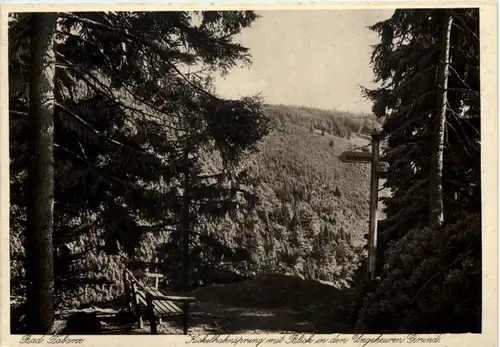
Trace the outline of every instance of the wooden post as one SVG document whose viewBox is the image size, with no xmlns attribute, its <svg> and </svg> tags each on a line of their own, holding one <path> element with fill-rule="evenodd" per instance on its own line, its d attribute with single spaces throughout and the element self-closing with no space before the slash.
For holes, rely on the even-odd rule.
<svg viewBox="0 0 500 347">
<path fill-rule="evenodd" d="M 377 245 L 377 221 L 378 199 L 379 180 L 377 166 L 378 168 L 380 134 L 375 132 L 372 135 L 372 152 L 371 175 L 371 185 L 370 204 L 369 227 L 368 262 L 368 270 L 370 281 L 375 279 Z"/>
<path fill-rule="evenodd" d="M 183 333 L 184 335 L 188 335 L 188 330 L 189 312 L 189 304 L 188 302 L 184 302 L 183 305 Z"/>
<path fill-rule="evenodd" d="M 137 284 L 134 282 L 132 286 L 133 290 L 133 300 L 135 308 L 135 312 L 138 320 L 139 329 L 142 329 L 143 327 L 143 321 L 140 306 L 137 291 Z"/>
<path fill-rule="evenodd" d="M 184 163 L 185 167 L 184 176 L 184 187 L 182 213 L 183 237 L 182 256 L 183 278 L 184 292 L 187 294 L 189 290 L 189 282 L 190 260 L 189 250 L 190 216 L 190 186 L 192 183 L 190 178 L 189 165 L 189 152 L 191 148 L 189 135 L 190 136 L 189 130 L 186 137 L 186 141 L 184 153 Z M 184 302 L 183 313 L 183 325 L 184 335 L 188 335 L 188 303 Z"/>
<path fill-rule="evenodd" d="M 155 278 L 155 288 L 158 292 L 159 284 L 159 278 L 157 275 Z M 160 318 L 162 317 L 158 318 L 158 324 L 162 324 L 162 318 Z"/>
<path fill-rule="evenodd" d="M 154 306 L 151 294 L 150 293 L 146 293 L 147 310 L 151 328 L 151 332 L 153 335 L 157 335 L 158 333 L 156 319 L 154 313 Z"/>
<path fill-rule="evenodd" d="M 127 309 L 130 310 L 131 306 L 131 300 L 128 279 L 128 275 L 126 271 L 127 270 L 124 270 L 123 275 L 123 281 L 124 289 L 126 304 Z"/>
</svg>

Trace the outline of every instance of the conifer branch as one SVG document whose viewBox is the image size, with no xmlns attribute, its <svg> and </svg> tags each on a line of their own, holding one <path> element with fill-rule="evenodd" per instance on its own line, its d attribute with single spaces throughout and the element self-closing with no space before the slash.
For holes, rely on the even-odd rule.
<svg viewBox="0 0 500 347">
<path fill-rule="evenodd" d="M 418 296 L 425 288 L 429 283 L 440 275 L 444 275 L 444 271 L 447 270 L 464 258 L 468 255 L 475 250 L 473 246 L 478 242 L 476 242 L 470 246 L 468 250 L 462 253 L 450 264 L 444 269 L 440 271 L 435 274 L 424 283 L 415 294 L 410 302 L 411 305 Z"/>
<path fill-rule="evenodd" d="M 63 151 L 72 156 L 73 158 L 77 159 L 85 164 L 101 175 L 102 177 L 110 179 L 122 184 L 126 187 L 130 187 L 134 189 L 140 189 L 142 188 L 138 185 L 129 181 L 126 181 L 122 179 L 115 177 L 115 176 L 103 173 L 103 170 L 99 168 L 95 165 L 79 155 L 73 151 L 70 150 L 56 143 L 54 143 L 54 148 L 58 148 Z"/>
<path fill-rule="evenodd" d="M 80 66 L 77 67 L 67 60 L 61 55 L 58 56 L 66 62 L 66 66 L 70 67 L 73 72 L 80 78 L 93 90 L 98 94 L 104 97 L 111 102 L 114 103 L 122 108 L 141 115 L 145 117 L 159 121 L 164 121 L 164 119 L 134 107 L 124 104 L 120 99 L 115 97 L 113 91 L 103 84 L 98 78 L 88 71 Z M 161 125 L 170 129 L 180 131 L 181 129 L 166 124 Z M 102 91 L 106 89 L 106 92 Z"/>
<path fill-rule="evenodd" d="M 55 102 L 55 105 L 67 114 L 75 119 L 92 133 L 98 137 L 110 142 L 111 143 L 123 148 L 126 148 L 139 154 L 148 155 L 144 150 L 139 150 L 137 149 L 110 138 L 110 137 L 103 134 L 94 129 L 91 125 L 84 120 L 73 112 L 69 110 L 59 103 Z"/>
<path fill-rule="evenodd" d="M 477 42 L 481 42 L 479 38 L 474 31 L 471 30 L 460 15 L 459 13 L 452 9 L 450 9 L 449 12 L 453 15 L 453 19 L 460 21 L 460 22 L 463 26 L 462 30 L 463 29 L 469 33 Z M 459 26 L 455 24 L 455 26 L 459 27 L 460 28 Z"/>
</svg>

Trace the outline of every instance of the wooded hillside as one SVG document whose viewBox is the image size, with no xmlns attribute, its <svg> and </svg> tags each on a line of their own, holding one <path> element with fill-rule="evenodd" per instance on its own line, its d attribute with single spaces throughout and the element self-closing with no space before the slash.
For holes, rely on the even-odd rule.
<svg viewBox="0 0 500 347">
<path fill-rule="evenodd" d="M 361 250 L 361 244 L 367 225 L 369 166 L 342 163 L 338 158 L 339 153 L 355 146 L 346 137 L 310 132 L 310 125 L 329 124 L 340 130 L 341 135 L 358 130 L 367 123 L 365 117 L 353 115 L 351 123 L 346 122 L 346 115 L 335 111 L 324 111 L 316 109 L 269 105 L 265 107 L 265 114 L 271 119 L 272 131 L 259 145 L 259 151 L 247 158 L 242 165 L 252 181 L 244 187 L 258 197 L 258 202 L 253 211 L 234 213 L 219 221 L 205 224 L 205 231 L 220 241 L 231 250 L 245 250 L 236 261 L 221 261 L 211 269 L 205 268 L 205 274 L 199 274 L 200 284 L 227 280 L 217 269 L 235 270 L 243 276 L 251 276 L 262 272 L 299 275 L 304 278 L 323 280 L 342 286 L 346 283 L 356 266 Z M 78 262 L 90 270 L 83 276 L 82 281 L 92 279 L 92 283 L 81 288 L 74 296 L 73 305 L 104 299 L 110 299 L 121 292 L 120 272 L 125 255 L 107 255 L 95 248 L 85 253 Z M 158 247 L 169 239 L 169 232 L 147 234 L 132 258 L 147 261 L 158 259 Z M 100 243 L 99 239 L 103 232 L 97 227 L 93 232 L 80 238 L 77 242 L 71 244 L 71 253 L 75 256 L 94 245 Z M 19 237 L 11 237 L 13 274 L 19 276 L 20 264 L 15 261 L 22 248 Z M 213 165 L 214 157 L 205 157 L 206 165 Z M 344 124 L 353 124 L 352 129 Z"/>
</svg>

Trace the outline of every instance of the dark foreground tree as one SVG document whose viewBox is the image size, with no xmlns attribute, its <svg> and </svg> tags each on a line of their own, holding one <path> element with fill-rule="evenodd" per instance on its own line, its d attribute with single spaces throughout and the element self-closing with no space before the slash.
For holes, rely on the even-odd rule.
<svg viewBox="0 0 500 347">
<path fill-rule="evenodd" d="M 373 109 L 383 121 L 383 133 L 387 138 L 387 157 L 390 164 L 386 185 L 393 194 L 384 200 L 386 218 L 379 223 L 378 278 L 374 283 L 361 283 L 358 288 L 359 295 L 353 310 L 357 329 L 368 332 L 479 332 L 481 317 L 481 270 L 480 145 L 479 50 L 479 11 L 475 9 L 396 10 L 392 18 L 370 27 L 381 35 L 381 43 L 375 47 L 372 58 L 373 68 L 381 88 L 365 91 L 374 104 Z M 386 288 L 398 289 L 398 296 Z M 404 312 L 405 318 L 394 312 Z"/>
<path fill-rule="evenodd" d="M 32 15 L 29 29 L 32 36 L 38 38 L 31 41 L 30 49 L 29 88 L 29 112 L 28 119 L 30 130 L 30 135 L 28 140 L 29 156 L 29 164 L 27 180 L 27 190 L 29 194 L 27 209 L 27 274 L 28 278 L 27 305 L 32 309 L 27 321 L 29 331 L 39 334 L 46 334 L 51 332 L 54 320 L 54 308 L 53 241 L 54 168 L 53 144 L 54 128 L 54 81 L 55 77 L 54 34 L 57 18 L 55 14 L 47 14 L 41 13 Z"/>
<path fill-rule="evenodd" d="M 242 188 L 245 181 L 245 173 L 238 166 L 245 154 L 255 151 L 259 140 L 268 133 L 268 122 L 261 110 L 259 99 L 247 98 L 238 101 L 222 101 L 214 107 L 207 103 L 208 108 L 201 107 L 198 113 L 185 114 L 178 126 L 182 131 L 168 158 L 174 183 L 169 186 L 169 193 L 178 204 L 173 217 L 172 230 L 167 241 L 158 248 L 159 256 L 164 262 L 170 284 L 176 287 L 180 284 L 179 280 L 183 279 L 183 289 L 190 289 L 209 280 L 216 268 L 218 268 L 223 258 L 227 261 L 239 251 L 226 247 L 221 241 L 224 231 L 211 228 L 227 215 L 240 209 L 254 206 L 256 197 Z"/>
<path fill-rule="evenodd" d="M 187 114 L 208 125 L 206 132 L 219 149 L 237 156 L 253 145 L 266 131 L 260 133 L 239 147 L 241 151 L 232 150 L 238 138 L 241 124 L 233 131 L 219 123 L 232 124 L 241 112 L 256 116 L 256 122 L 265 128 L 265 123 L 251 104 L 222 100 L 211 93 L 210 75 L 217 70 L 224 72 L 239 62 L 249 62 L 248 50 L 233 41 L 233 37 L 257 18 L 253 12 L 214 12 L 97 12 L 52 14 L 56 21 L 54 33 L 46 38 L 55 42 L 52 50 L 55 67 L 52 88 L 54 102 L 54 173 L 56 184 L 51 195 L 55 197 L 54 220 L 54 236 L 37 252 L 46 252 L 53 245 L 55 251 L 56 293 L 60 303 L 67 303 L 73 296 L 82 296 L 85 283 L 97 282 L 103 272 L 115 295 L 119 292 L 120 258 L 103 257 L 103 252 L 120 254 L 130 260 L 148 233 L 165 234 L 168 238 L 171 229 L 176 226 L 179 205 L 170 187 L 175 185 L 181 171 L 176 171 L 176 162 L 168 160 L 179 148 L 178 142 L 184 134 L 175 126 Z M 30 82 L 29 43 L 39 41 L 38 35 L 30 35 L 23 15 L 13 14 L 9 29 L 9 78 L 11 142 L 11 201 L 12 241 L 25 240 L 29 197 L 25 172 L 32 158 L 26 156 L 28 102 L 26 87 Z M 42 259 L 28 247 L 26 255 L 21 249 L 13 250 L 28 262 Z M 15 294 L 24 294 L 24 272 L 14 269 L 20 277 Z M 39 262 L 48 269 L 52 266 L 49 257 Z M 200 69 L 190 73 L 189 66 Z M 28 284 L 33 274 L 28 272 Z"/>
</svg>

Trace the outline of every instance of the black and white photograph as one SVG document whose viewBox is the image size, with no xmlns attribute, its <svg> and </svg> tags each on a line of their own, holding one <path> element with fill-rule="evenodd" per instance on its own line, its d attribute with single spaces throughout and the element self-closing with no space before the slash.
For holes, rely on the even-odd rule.
<svg viewBox="0 0 500 347">
<path fill-rule="evenodd" d="M 212 9 L 107 11 L 96 10 L 40 12 L 8 11 L 8 114 L 9 202 L 8 227 L 10 302 L 10 332 L 21 343 L 78 343 L 76 335 L 188 335 L 185 339 L 229 335 L 286 335 L 281 342 L 308 342 L 310 336 L 326 334 L 366 346 L 367 338 L 395 334 L 401 344 L 438 343 L 440 334 L 484 334 L 484 310 L 497 306 L 497 301 L 484 302 L 484 191 L 498 187 L 483 184 L 482 133 L 498 123 L 485 123 L 484 105 L 481 57 L 483 12 L 477 7 L 381 7 L 314 9 L 255 9 Z"/>
</svg>

